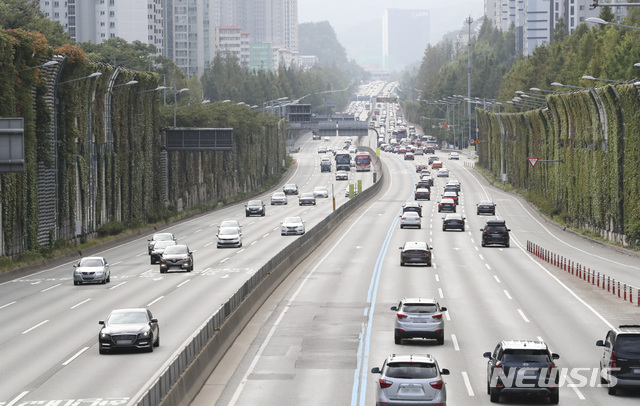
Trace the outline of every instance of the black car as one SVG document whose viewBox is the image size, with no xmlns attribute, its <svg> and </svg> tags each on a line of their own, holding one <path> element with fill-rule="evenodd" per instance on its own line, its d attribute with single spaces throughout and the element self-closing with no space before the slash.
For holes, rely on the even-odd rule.
<svg viewBox="0 0 640 406">
<path fill-rule="evenodd" d="M 299 192 L 298 186 L 295 184 L 285 184 L 283 188 L 283 192 L 287 195 L 297 195 Z"/>
<path fill-rule="evenodd" d="M 245 213 L 247 217 L 254 215 L 256 215 L 265 216 L 266 212 L 265 203 L 261 200 L 252 200 L 245 204 Z"/>
<path fill-rule="evenodd" d="M 189 249 L 187 245 L 179 244 L 166 247 L 160 259 L 160 273 L 165 273 L 174 267 L 189 272 L 193 271 L 194 267 L 193 253 Z"/>
<path fill-rule="evenodd" d="M 127 308 L 113 310 L 106 320 L 100 320 L 99 323 L 102 327 L 99 333 L 98 340 L 100 354 L 104 354 L 112 350 L 129 348 L 132 349 L 145 349 L 151 353 L 154 347 L 158 347 L 160 343 L 158 320 L 152 316 L 151 312 L 145 308 Z"/>
<path fill-rule="evenodd" d="M 422 180 L 418 181 L 415 185 L 415 189 L 425 188 L 430 189 L 433 185 L 433 178 L 431 178 L 427 180 Z"/>
<path fill-rule="evenodd" d="M 456 207 L 456 203 L 451 199 L 446 198 L 442 199 L 441 199 L 438 205 L 438 212 L 454 212 L 454 214 L 457 210 Z"/>
<path fill-rule="evenodd" d="M 559 355 L 551 352 L 543 341 L 518 340 L 504 340 L 497 345 L 493 352 L 486 352 L 482 355 L 488 359 L 487 368 L 487 388 L 491 403 L 498 403 L 501 395 L 531 395 L 548 396 L 551 404 L 557 404 L 559 400 L 559 374 L 554 360 L 559 359 Z"/>
<path fill-rule="evenodd" d="M 404 213 L 408 211 L 413 211 L 418 213 L 421 218 L 422 216 L 422 207 L 420 203 L 416 202 L 406 202 L 402 207 L 402 213 Z"/>
<path fill-rule="evenodd" d="M 442 230 L 445 231 L 452 229 L 457 229 L 465 232 L 465 218 L 459 214 L 455 213 L 451 213 L 446 215 L 443 219 Z"/>
<path fill-rule="evenodd" d="M 509 235 L 510 229 L 508 229 L 504 220 L 488 220 L 483 228 L 479 230 L 482 232 L 482 247 L 489 245 L 502 245 L 508 248 L 510 245 L 510 237 Z"/>
<path fill-rule="evenodd" d="M 302 193 L 299 197 L 299 204 L 300 206 L 305 205 L 316 205 L 316 198 L 314 194 L 310 192 L 306 192 L 308 193 Z"/>
<path fill-rule="evenodd" d="M 495 212 L 496 204 L 490 201 L 483 201 L 478 203 L 477 204 L 477 215 L 484 214 L 496 215 L 495 214 Z"/>
<path fill-rule="evenodd" d="M 400 257 L 400 265 L 403 266 L 408 263 L 423 263 L 428 266 L 432 266 L 432 258 L 431 251 L 433 248 L 429 246 L 426 242 L 418 241 L 413 241 L 409 242 L 405 242 L 405 244 L 398 248 L 401 250 Z"/>
<path fill-rule="evenodd" d="M 598 340 L 595 345 L 603 348 L 604 352 L 600 360 L 600 383 L 607 386 L 609 395 L 615 395 L 618 388 L 640 388 L 640 325 L 621 325 L 617 328 L 612 328 L 607 334 L 604 340 Z"/>
<path fill-rule="evenodd" d="M 166 247 L 177 244 L 176 240 L 163 240 L 155 243 L 152 251 L 150 255 L 150 263 L 155 264 L 159 262 Z"/>
</svg>

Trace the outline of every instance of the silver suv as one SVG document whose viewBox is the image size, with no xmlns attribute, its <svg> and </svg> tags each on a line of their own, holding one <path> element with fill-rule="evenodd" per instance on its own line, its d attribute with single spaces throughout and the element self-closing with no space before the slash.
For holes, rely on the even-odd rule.
<svg viewBox="0 0 640 406">
<path fill-rule="evenodd" d="M 397 312 L 396 317 L 394 333 L 395 344 L 401 344 L 402 338 L 413 338 L 436 339 L 438 345 L 444 344 L 444 323 L 443 312 L 448 309 L 445 307 L 440 307 L 439 303 L 434 299 L 420 298 L 403 298 L 397 306 L 392 306 L 390 309 Z"/>
<path fill-rule="evenodd" d="M 375 367 L 370 371 L 375 374 L 380 374 L 377 387 L 376 406 L 385 405 L 446 405 L 446 386 L 441 375 L 448 375 L 449 371 L 445 369 L 440 370 L 439 366 L 435 358 L 428 354 L 399 355 L 391 354 L 385 361 L 381 368 Z"/>
</svg>

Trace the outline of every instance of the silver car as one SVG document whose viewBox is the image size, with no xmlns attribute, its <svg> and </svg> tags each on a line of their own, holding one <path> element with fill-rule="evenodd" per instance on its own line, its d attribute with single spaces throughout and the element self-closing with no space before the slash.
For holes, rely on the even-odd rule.
<svg viewBox="0 0 640 406">
<path fill-rule="evenodd" d="M 283 192 L 274 192 L 271 198 L 271 205 L 285 205 L 289 202 L 288 201 L 286 194 Z"/>
<path fill-rule="evenodd" d="M 420 215 L 416 212 L 411 211 L 407 211 L 400 215 L 400 228 L 411 227 L 417 227 L 419 230 L 421 227 L 421 219 Z"/>
<path fill-rule="evenodd" d="M 376 387 L 376 406 L 387 405 L 410 405 L 414 406 L 421 405 L 446 405 L 446 386 L 441 375 L 448 375 L 449 371 L 445 369 L 440 370 L 439 366 L 435 358 L 428 354 L 417 354 L 403 355 L 391 354 L 385 361 L 381 368 L 375 367 L 370 372 L 380 375 Z"/>
<path fill-rule="evenodd" d="M 218 230 L 217 239 L 217 248 L 230 247 L 242 247 L 242 233 L 238 227 L 222 227 Z"/>
<path fill-rule="evenodd" d="M 335 173 L 336 180 L 348 180 L 348 176 L 349 176 L 348 172 L 343 170 L 340 170 Z"/>
<path fill-rule="evenodd" d="M 305 233 L 305 228 L 304 221 L 299 217 L 286 217 L 284 221 L 281 224 L 281 235 L 287 235 L 292 234 L 297 235 L 301 235 Z"/>
<path fill-rule="evenodd" d="M 328 190 L 326 187 L 322 186 L 317 186 L 319 187 L 315 187 L 313 193 L 316 196 L 314 197 L 319 197 L 328 198 L 329 196 Z"/>
<path fill-rule="evenodd" d="M 78 263 L 74 265 L 75 270 L 73 275 L 74 285 L 79 285 L 85 283 L 100 283 L 105 284 L 110 282 L 110 270 L 109 265 L 104 257 L 86 257 L 81 259 Z"/>
<path fill-rule="evenodd" d="M 397 306 L 392 306 L 390 309 L 397 312 L 396 316 L 394 334 L 395 344 L 400 344 L 403 338 L 411 338 L 436 339 L 439 345 L 444 344 L 444 323 L 443 312 L 447 310 L 446 307 L 440 307 L 439 303 L 434 299 L 420 298 L 403 298 Z"/>
</svg>

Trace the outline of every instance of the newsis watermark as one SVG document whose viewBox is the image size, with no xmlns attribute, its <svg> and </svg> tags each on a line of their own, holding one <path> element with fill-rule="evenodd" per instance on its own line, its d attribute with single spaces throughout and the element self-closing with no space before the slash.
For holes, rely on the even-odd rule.
<svg viewBox="0 0 640 406">
<path fill-rule="evenodd" d="M 504 370 L 494 374 L 491 380 L 491 387 L 520 388 L 553 388 L 566 386 L 571 388 L 596 387 L 615 387 L 617 383 L 617 377 L 609 372 L 621 370 L 618 368 L 603 368 L 602 370 L 598 368 L 560 368 L 512 367 L 505 375 Z"/>
</svg>

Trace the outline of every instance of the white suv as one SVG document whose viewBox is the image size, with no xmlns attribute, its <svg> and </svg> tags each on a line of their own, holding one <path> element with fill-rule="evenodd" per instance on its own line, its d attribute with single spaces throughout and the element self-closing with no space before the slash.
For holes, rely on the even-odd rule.
<svg viewBox="0 0 640 406">
<path fill-rule="evenodd" d="M 397 355 L 392 353 L 385 361 L 381 368 L 375 367 L 370 371 L 375 374 L 380 374 L 377 387 L 376 406 L 385 405 L 446 405 L 446 386 L 441 375 L 448 375 L 449 371 L 445 369 L 440 370 L 439 366 L 434 357 L 428 354 Z"/>
</svg>

